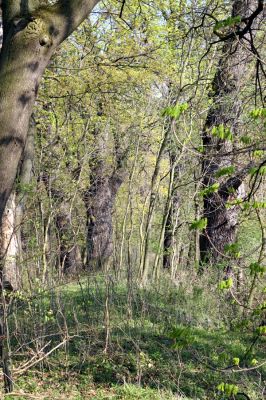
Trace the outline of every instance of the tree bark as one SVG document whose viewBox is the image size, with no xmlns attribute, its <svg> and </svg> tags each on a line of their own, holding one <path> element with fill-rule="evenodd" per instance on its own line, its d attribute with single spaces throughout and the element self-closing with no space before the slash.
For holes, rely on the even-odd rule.
<svg viewBox="0 0 266 400">
<path fill-rule="evenodd" d="M 3 287 L 12 290 L 17 290 L 19 286 L 19 263 L 22 254 L 21 235 L 21 225 L 23 217 L 24 202 L 25 198 L 25 193 L 23 193 L 23 186 L 27 185 L 30 181 L 32 170 L 34 147 L 34 125 L 32 122 L 28 135 L 22 158 L 18 179 L 19 187 L 15 190 L 13 190 L 7 202 L 4 212 L 3 219 L 0 231 L 0 248 L 2 263 L 2 273 Z M 0 7 L 0 47 L 2 47 L 3 32 L 2 27 L 2 11 Z"/>
<path fill-rule="evenodd" d="M 171 201 L 170 207 L 167 218 L 164 239 L 163 267 L 170 270 L 172 265 L 174 249 L 175 247 L 175 238 L 178 218 L 180 209 L 179 206 L 179 195 L 178 191 L 176 187 L 178 183 L 180 176 L 180 172 L 179 174 L 180 167 L 177 162 L 177 156 L 174 152 L 170 151 L 170 167 L 173 174 L 173 179 L 172 190 L 170 194 L 170 203 Z"/>
<path fill-rule="evenodd" d="M 103 268 L 110 259 L 113 253 L 113 230 L 112 215 L 117 193 L 124 179 L 124 171 L 120 169 L 116 170 L 110 177 L 105 176 L 104 167 L 103 169 L 104 163 L 100 162 L 93 172 L 90 188 L 84 193 L 84 202 L 86 207 L 87 217 L 87 268 L 95 270 Z"/>
<path fill-rule="evenodd" d="M 231 178 L 219 177 L 218 171 L 225 167 L 229 167 L 235 164 L 233 153 L 233 143 L 229 136 L 224 138 L 214 134 L 213 130 L 219 126 L 230 131 L 234 137 L 239 131 L 239 118 L 242 110 L 241 91 L 245 85 L 251 60 L 251 54 L 247 41 L 243 43 L 243 38 L 235 32 L 225 39 L 219 64 L 213 82 L 210 97 L 214 102 L 209 110 L 203 131 L 202 137 L 204 150 L 202 167 L 203 171 L 203 190 L 218 182 L 219 190 L 204 195 L 203 205 L 204 209 L 203 217 L 207 219 L 207 226 L 200 238 L 200 252 L 201 262 L 216 261 L 223 258 L 225 246 L 235 242 L 239 210 L 238 206 L 227 207 L 227 201 L 243 195 L 243 179 L 247 174 L 240 174 L 242 178 L 237 180 L 234 185 L 230 187 Z M 233 4 L 232 17 L 241 16 L 246 19 L 250 17 L 257 8 L 260 2 L 254 0 L 244 1 L 235 0 Z M 250 31 L 246 31 L 244 39 L 250 39 Z M 239 26 L 243 33 L 248 22 Z M 259 22 L 255 20 L 251 29 Z"/>
<path fill-rule="evenodd" d="M 2 0 L 3 18 L 3 44 L 0 57 L 0 180 L 0 222 L 1 222 L 7 201 L 11 193 L 17 172 L 19 162 L 25 145 L 32 109 L 37 95 L 39 83 L 45 69 L 51 57 L 58 46 L 88 15 L 98 0 L 71 0 L 60 1 L 53 5 L 42 6 L 39 1 L 25 2 L 18 0 L 8 1 Z"/>
<path fill-rule="evenodd" d="M 22 259 L 22 244 L 21 233 L 25 204 L 25 199 L 27 195 L 27 186 L 30 182 L 32 174 L 34 151 L 34 124 L 31 125 L 28 136 L 17 178 L 18 182 L 18 187 L 12 191 L 5 208 L 0 234 L 0 246 L 3 269 L 3 281 L 4 287 L 10 290 L 17 290 L 20 284 L 20 266 Z"/>
<path fill-rule="evenodd" d="M 53 5 L 42 5 L 43 1 L 33 0 L 29 1 L 13 0 L 1 0 L 0 5 L 3 17 L 3 43 L 0 55 L 0 232 L 1 236 L 0 245 L 0 272 L 2 280 L 12 279 L 11 290 L 16 286 L 16 269 L 13 256 L 17 249 L 14 232 L 15 216 L 14 182 L 17 174 L 20 161 L 25 147 L 32 109 L 36 98 L 41 77 L 51 57 L 61 42 L 79 26 L 99 0 L 62 0 Z M 13 387 L 9 363 L 8 345 L 3 341 L 0 345 L 0 355 L 2 360 L 6 392 L 11 392 Z M 4 338 L 7 330 L 5 306 L 5 297 L 3 294 L 0 308 L 0 329 Z M 9 259 L 6 258 L 8 254 L 7 249 L 11 253 Z"/>
</svg>

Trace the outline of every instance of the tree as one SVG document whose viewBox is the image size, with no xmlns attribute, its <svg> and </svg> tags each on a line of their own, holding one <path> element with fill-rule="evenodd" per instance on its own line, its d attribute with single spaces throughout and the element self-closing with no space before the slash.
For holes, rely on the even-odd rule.
<svg viewBox="0 0 266 400">
<path fill-rule="evenodd" d="M 252 59 L 251 55 L 252 51 L 251 45 L 253 41 L 263 7 L 263 2 L 254 0 L 244 1 L 237 1 L 233 3 L 231 18 L 216 23 L 214 30 L 224 44 L 218 66 L 212 84 L 212 90 L 209 96 L 212 104 L 208 112 L 202 134 L 203 147 L 204 151 L 202 167 L 203 179 L 203 190 L 202 190 L 204 206 L 203 216 L 207 222 L 206 228 L 200 238 L 201 261 L 206 262 L 210 260 L 216 261 L 223 257 L 226 246 L 230 246 L 235 242 L 239 208 L 235 206 L 228 207 L 228 201 L 243 195 L 242 184 L 250 169 L 250 165 L 242 162 L 242 167 L 237 169 L 237 155 L 233 141 L 240 133 L 240 117 L 243 107 L 241 93 L 246 84 L 248 72 Z M 229 32 L 223 33 L 219 32 L 229 27 Z"/>
<path fill-rule="evenodd" d="M 32 109 L 36 98 L 41 77 L 49 61 L 57 48 L 79 25 L 89 14 L 93 7 L 97 4 L 98 0 L 89 0 L 59 1 L 52 5 L 47 2 L 31 1 L 2 1 L 3 21 L 3 44 L 0 57 L 0 168 L 0 222 L 2 219 L 5 207 L 13 187 L 19 163 L 26 140 Z"/>
<path fill-rule="evenodd" d="M 10 237 L 9 232 L 7 236 L 4 230 L 10 230 L 10 226 L 14 226 L 14 216 L 6 222 L 3 218 L 8 201 L 13 203 L 15 201 L 11 196 L 20 161 L 26 144 L 30 119 L 37 94 L 40 81 L 46 66 L 57 48 L 80 24 L 89 14 L 93 7 L 97 4 L 99 0 L 60 0 L 51 6 L 48 1 L 24 1 L 16 0 L 12 1 L 4 0 L 1 2 L 3 26 L 3 42 L 0 57 L 0 180 L 0 218 L 1 238 Z M 1 349 L 1 354 L 5 379 L 5 391 L 12 391 L 12 380 L 10 376 L 9 357 L 6 344 L 2 342 Z M 1 247 L 1 276 L 3 273 L 3 258 L 12 246 L 12 258 L 15 246 L 13 232 L 8 243 L 2 240 Z M 6 318 L 6 308 L 3 302 L 1 313 L 1 335 L 6 336 L 5 322 Z M 12 203 L 10 208 L 15 208 Z M 17 274 L 11 274 L 12 278 Z M 5 272 L 9 276 L 9 271 Z M 10 286 L 12 290 L 12 282 Z"/>
</svg>

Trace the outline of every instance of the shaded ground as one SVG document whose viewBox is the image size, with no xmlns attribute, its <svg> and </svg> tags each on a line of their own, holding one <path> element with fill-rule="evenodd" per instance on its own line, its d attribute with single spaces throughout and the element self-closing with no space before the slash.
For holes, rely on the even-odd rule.
<svg viewBox="0 0 266 400">
<path fill-rule="evenodd" d="M 91 277 L 78 284 L 69 284 L 55 288 L 48 293 L 40 291 L 35 297 L 30 299 L 23 296 L 14 303 L 17 318 L 10 317 L 11 340 L 15 370 L 16 396 L 4 398 L 27 399 L 29 394 L 41 399 L 155 399 L 198 399 L 203 400 L 220 399 L 234 399 L 230 394 L 217 389 L 222 382 L 239 387 L 238 391 L 247 394 L 251 400 L 262 400 L 266 376 L 265 366 L 258 369 L 251 369 L 265 360 L 266 341 L 264 336 L 257 337 L 253 326 L 255 322 L 243 320 L 234 304 L 226 308 L 224 298 L 228 294 L 219 294 L 216 287 L 205 289 L 193 284 L 193 289 L 161 283 L 161 287 L 151 287 L 146 290 L 120 283 L 111 277 Z M 22 367 L 30 359 L 37 360 L 35 365 L 21 373 Z M 238 394 L 236 399 L 241 400 L 246 398 Z M 64 343 L 56 350 L 52 352 L 59 343 Z M 44 357 L 48 351 L 52 351 L 50 356 Z"/>
</svg>

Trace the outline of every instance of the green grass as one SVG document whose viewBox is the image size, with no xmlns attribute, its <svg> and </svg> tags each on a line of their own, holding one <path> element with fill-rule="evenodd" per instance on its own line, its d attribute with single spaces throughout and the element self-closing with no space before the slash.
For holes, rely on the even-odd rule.
<svg viewBox="0 0 266 400">
<path fill-rule="evenodd" d="M 87 399 L 96 400 L 105 400 L 109 399 L 118 400 L 185 400 L 192 400 L 186 397 L 175 396 L 171 393 L 165 391 L 161 391 L 148 388 L 143 388 L 139 386 L 126 384 L 122 386 L 114 386 L 110 388 L 96 388 L 92 386 L 85 387 L 80 391 L 72 385 L 68 386 L 62 394 L 59 389 L 52 386 L 44 392 L 40 389 L 39 393 L 36 396 L 25 393 L 21 390 L 20 392 L 14 392 L 14 395 L 7 395 L 3 398 L 7 400 L 25 400 L 32 398 L 46 400 L 61 400 L 65 399 L 74 400 L 83 400 Z"/>
<path fill-rule="evenodd" d="M 242 326 L 237 324 L 239 313 L 235 305 L 229 302 L 226 293 L 220 293 L 215 285 L 204 283 L 176 287 L 168 282 L 161 282 L 159 286 L 142 289 L 132 286 L 129 294 L 126 283 L 112 279 L 107 282 L 101 277 L 91 277 L 78 284 L 68 284 L 46 293 L 41 293 L 35 300 L 20 299 L 15 307 L 17 319 L 10 318 L 10 330 L 14 364 L 17 368 L 39 349 L 46 345 L 45 351 L 49 351 L 64 339 L 66 332 L 73 337 L 67 344 L 54 352 L 49 357 L 21 376 L 15 379 L 15 389 L 47 399 L 156 399 L 232 400 L 217 390 L 217 386 L 222 382 L 238 385 L 240 391 L 248 394 L 251 400 L 262 400 L 262 383 L 266 376 L 265 367 L 240 373 L 237 367 L 226 369 L 234 363 L 234 359 L 239 358 L 241 368 L 251 368 L 252 359 L 256 359 L 258 364 L 264 361 L 266 344 L 265 337 L 260 337 L 252 347 L 254 336 L 252 322 Z M 108 345 L 106 349 L 107 322 L 109 333 Z M 109 321 L 106 320 L 106 306 L 108 302 Z"/>
</svg>

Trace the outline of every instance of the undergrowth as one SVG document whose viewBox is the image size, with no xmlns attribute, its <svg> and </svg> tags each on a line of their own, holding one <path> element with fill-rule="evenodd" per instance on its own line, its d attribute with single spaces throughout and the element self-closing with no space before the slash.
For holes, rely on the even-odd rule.
<svg viewBox="0 0 266 400">
<path fill-rule="evenodd" d="M 212 284 L 212 277 L 202 279 L 190 274 L 195 281 L 191 286 L 186 277 L 180 277 L 175 284 L 165 279 L 144 289 L 113 275 L 99 276 L 90 276 L 77 283 L 68 283 L 48 291 L 40 289 L 32 296 L 28 297 L 26 293 L 20 293 L 13 302 L 13 312 L 9 318 L 9 324 L 16 393 L 5 397 L 9 399 L 39 398 L 44 399 L 174 399 L 223 400 L 240 399 L 262 400 L 266 375 L 265 366 L 254 368 L 264 362 L 266 341 L 263 335 L 256 337 L 255 320 L 244 321 L 240 310 L 232 301 L 228 301 L 228 293 L 219 290 L 217 284 Z M 44 356 L 51 350 L 49 357 Z"/>
</svg>

